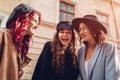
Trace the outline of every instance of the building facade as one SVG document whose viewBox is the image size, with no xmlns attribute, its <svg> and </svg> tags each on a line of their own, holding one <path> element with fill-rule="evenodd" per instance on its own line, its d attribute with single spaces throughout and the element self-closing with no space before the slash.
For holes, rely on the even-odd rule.
<svg viewBox="0 0 120 80">
<path fill-rule="evenodd" d="M 5 24 L 8 17 L 15 6 L 21 3 L 25 3 L 30 5 L 41 12 L 42 20 L 40 26 L 36 32 L 31 43 L 31 44 L 28 56 L 31 58 L 32 58 L 32 60 L 24 69 L 24 74 L 21 80 L 31 80 L 32 74 L 34 70 L 37 60 L 38 59 L 45 42 L 51 40 L 52 40 L 53 37 L 55 32 L 56 32 L 56 24 L 61 20 L 66 20 L 70 21 L 74 18 L 78 17 L 82 17 L 87 14 L 92 14 L 96 15 L 105 26 L 108 32 L 108 36 L 107 40 L 110 41 L 114 42 L 117 46 L 119 56 L 120 54 L 120 21 L 120 13 L 119 15 L 120 9 L 120 2 L 117 0 L 1 0 L 0 3 L 0 27 L 3 28 L 5 27 Z"/>
</svg>

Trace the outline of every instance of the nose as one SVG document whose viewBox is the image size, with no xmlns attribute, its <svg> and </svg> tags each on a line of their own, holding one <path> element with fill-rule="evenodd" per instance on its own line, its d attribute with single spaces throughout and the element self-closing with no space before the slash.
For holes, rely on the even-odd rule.
<svg viewBox="0 0 120 80">
<path fill-rule="evenodd" d="M 85 31 L 82 30 L 80 30 L 79 33 L 81 34 Z"/>
<path fill-rule="evenodd" d="M 37 25 L 33 27 L 35 28 L 33 29 L 36 29 L 40 26 Z"/>
<path fill-rule="evenodd" d="M 63 35 L 68 35 L 69 33 L 68 32 L 64 32 Z"/>
</svg>

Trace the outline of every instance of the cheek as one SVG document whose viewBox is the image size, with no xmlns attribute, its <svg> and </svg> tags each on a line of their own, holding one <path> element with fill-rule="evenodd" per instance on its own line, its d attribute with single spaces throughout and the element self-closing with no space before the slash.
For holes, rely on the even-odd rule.
<svg viewBox="0 0 120 80">
<path fill-rule="evenodd" d="M 71 40 L 72 39 L 72 35 L 69 35 L 69 39 Z"/>
<path fill-rule="evenodd" d="M 30 28 L 31 27 L 34 26 L 34 23 L 31 21 L 30 20 L 28 24 Z"/>
<path fill-rule="evenodd" d="M 60 41 L 61 34 L 58 33 L 58 37 Z"/>
<path fill-rule="evenodd" d="M 62 41 L 62 34 L 58 33 L 58 38 L 61 43 Z"/>
</svg>

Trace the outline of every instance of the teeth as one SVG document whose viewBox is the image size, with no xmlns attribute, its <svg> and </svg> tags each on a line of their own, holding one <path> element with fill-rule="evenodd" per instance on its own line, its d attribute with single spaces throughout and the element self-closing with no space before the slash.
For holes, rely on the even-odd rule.
<svg viewBox="0 0 120 80">
<path fill-rule="evenodd" d="M 86 35 L 81 35 L 82 38 L 86 37 Z"/>
<path fill-rule="evenodd" d="M 66 41 L 68 40 L 63 40 Z"/>
<path fill-rule="evenodd" d="M 63 40 L 67 40 L 67 38 L 63 38 Z"/>
<path fill-rule="evenodd" d="M 68 39 L 61 39 L 64 41 L 68 41 Z"/>
</svg>

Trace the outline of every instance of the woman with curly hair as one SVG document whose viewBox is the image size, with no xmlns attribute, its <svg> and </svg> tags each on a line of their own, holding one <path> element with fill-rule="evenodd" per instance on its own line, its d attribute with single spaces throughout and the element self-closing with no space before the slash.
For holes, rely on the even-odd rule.
<svg viewBox="0 0 120 80">
<path fill-rule="evenodd" d="M 31 60 L 31 59 L 27 57 L 29 47 L 29 43 L 32 38 L 33 33 L 34 35 L 34 30 L 37 29 L 40 23 L 41 17 L 40 12 L 37 12 L 39 11 L 33 9 L 33 8 L 26 4 L 18 4 L 20 5 L 16 6 L 10 15 L 7 21 L 6 25 L 6 29 L 1 29 L 0 32 L 0 80 L 19 80 L 23 73 L 22 68 L 28 64 Z"/>
<path fill-rule="evenodd" d="M 33 74 L 32 80 L 77 80 L 78 70 L 77 57 L 75 51 L 76 53 L 75 48 L 75 34 L 69 22 L 67 21 L 60 21 L 57 25 L 55 36 L 54 35 L 53 41 L 50 41 L 46 43 L 43 49 L 36 65 L 35 70 Z"/>
<path fill-rule="evenodd" d="M 97 17 L 94 15 L 86 15 L 82 18 L 77 18 L 73 19 L 72 23 L 72 27 L 77 31 L 80 38 L 80 42 L 82 43 L 78 51 L 78 55 L 79 69 L 81 74 L 79 75 L 78 80 L 119 80 L 120 78 L 120 71 L 119 69 L 120 65 L 118 59 L 116 48 L 115 44 L 111 42 L 105 41 L 106 39 L 107 31 L 105 27 L 99 22 Z"/>
</svg>

